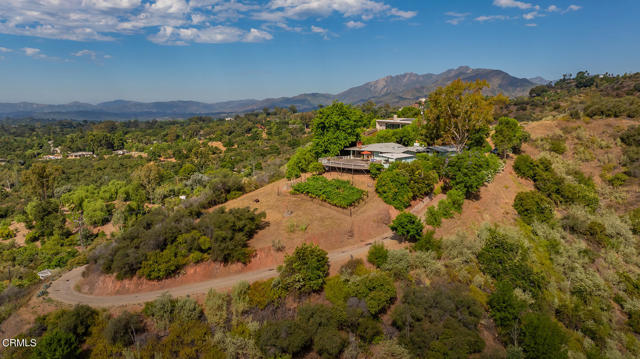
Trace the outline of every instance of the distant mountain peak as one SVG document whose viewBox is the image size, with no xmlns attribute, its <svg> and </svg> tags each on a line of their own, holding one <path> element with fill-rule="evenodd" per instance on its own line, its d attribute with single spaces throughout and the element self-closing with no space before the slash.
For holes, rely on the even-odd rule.
<svg viewBox="0 0 640 359">
<path fill-rule="evenodd" d="M 396 106 L 402 106 L 414 103 L 417 99 L 424 98 L 438 87 L 445 86 L 454 80 L 459 79 L 466 81 L 487 80 L 491 87 L 485 92 L 489 95 L 500 93 L 510 96 L 527 95 L 529 90 L 538 84 L 545 84 L 549 82 L 541 77 L 530 79 L 516 78 L 501 70 L 489 69 L 474 69 L 468 66 L 460 66 L 437 74 L 430 73 L 422 74 L 411 72 L 386 76 L 349 89 L 338 94 L 314 93 L 301 94 L 291 97 L 270 98 L 261 100 L 250 99 L 220 102 L 211 104 L 184 100 L 145 103 L 120 99 L 104 102 L 94 105 L 79 102 L 75 102 L 65 105 L 45 105 L 33 103 L 0 103 L 0 117 L 21 117 L 73 119 L 85 120 L 126 119 L 183 118 L 200 115 L 208 115 L 222 117 L 232 114 L 250 112 L 267 108 L 295 106 L 301 111 L 316 109 L 320 105 L 326 105 L 336 100 L 352 104 L 359 104 L 369 101 L 373 101 L 378 104 L 390 104 Z"/>
</svg>

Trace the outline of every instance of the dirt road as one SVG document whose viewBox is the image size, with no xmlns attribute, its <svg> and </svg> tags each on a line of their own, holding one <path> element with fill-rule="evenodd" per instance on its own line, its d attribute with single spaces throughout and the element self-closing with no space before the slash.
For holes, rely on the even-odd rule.
<svg viewBox="0 0 640 359">
<path fill-rule="evenodd" d="M 241 281 L 253 282 L 268 279 L 278 275 L 276 268 L 272 267 L 220 278 L 216 278 L 205 281 L 167 289 L 123 295 L 105 296 L 94 296 L 78 292 L 75 288 L 82 276 L 85 266 L 71 270 L 52 283 L 48 291 L 50 298 L 68 304 L 84 304 L 96 307 L 111 307 L 144 303 L 155 299 L 166 292 L 175 297 L 197 294 L 206 293 L 212 288 L 218 290 L 227 289 Z M 359 246 L 329 253 L 329 259 L 332 264 L 344 262 L 350 258 L 360 256 L 367 252 L 373 241 Z M 385 244 L 392 240 L 384 238 Z"/>
</svg>

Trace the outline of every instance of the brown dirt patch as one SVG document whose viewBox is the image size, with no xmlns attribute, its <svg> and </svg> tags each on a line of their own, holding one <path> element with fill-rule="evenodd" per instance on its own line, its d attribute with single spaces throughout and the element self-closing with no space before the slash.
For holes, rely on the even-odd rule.
<svg viewBox="0 0 640 359">
<path fill-rule="evenodd" d="M 25 241 L 27 234 L 31 231 L 26 228 L 24 223 L 20 222 L 13 222 L 9 227 L 16 235 L 14 239 L 17 245 L 21 246 L 25 245 Z"/>
<path fill-rule="evenodd" d="M 478 200 L 465 200 L 463 207 L 462 214 L 458 215 L 451 219 L 443 219 L 442 226 L 436 230 L 436 237 L 445 237 L 453 235 L 461 231 L 473 234 L 483 222 L 489 223 L 510 224 L 515 222 L 517 214 L 513 207 L 513 202 L 518 192 L 533 190 L 533 184 L 529 181 L 518 178 L 513 169 L 513 163 L 514 159 L 510 158 L 507 162 L 503 171 L 496 176 L 493 181 L 480 189 L 480 194 Z M 443 194 L 434 198 L 429 205 L 436 205 L 440 199 L 445 198 Z M 425 206 L 420 215 L 425 215 L 427 206 Z"/>
<path fill-rule="evenodd" d="M 213 147 L 215 147 L 219 149 L 224 152 L 225 150 L 226 152 L 226 147 L 224 146 L 222 142 L 218 141 L 210 141 L 212 142 L 208 142 L 208 146 Z"/>
<path fill-rule="evenodd" d="M 0 338 L 12 338 L 25 331 L 31 327 L 38 316 L 46 314 L 63 307 L 60 303 L 49 300 L 43 297 L 38 298 L 34 295 L 28 302 L 17 310 L 0 325 Z"/>
</svg>

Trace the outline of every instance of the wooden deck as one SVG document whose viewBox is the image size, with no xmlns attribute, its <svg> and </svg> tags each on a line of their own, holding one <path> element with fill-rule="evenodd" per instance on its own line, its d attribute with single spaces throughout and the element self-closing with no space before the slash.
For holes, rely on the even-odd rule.
<svg viewBox="0 0 640 359">
<path fill-rule="evenodd" d="M 348 170 L 369 171 L 370 160 L 356 159 L 349 157 L 330 157 L 328 158 L 321 158 L 320 161 L 327 170 L 332 169 Z"/>
</svg>

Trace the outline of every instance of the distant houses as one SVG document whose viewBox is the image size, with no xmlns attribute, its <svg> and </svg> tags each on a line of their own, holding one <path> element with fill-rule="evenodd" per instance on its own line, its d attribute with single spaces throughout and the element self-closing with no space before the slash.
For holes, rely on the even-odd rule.
<svg viewBox="0 0 640 359">
<path fill-rule="evenodd" d="M 376 120 L 376 130 L 398 129 L 411 124 L 416 120 L 413 118 L 399 118 L 396 114 L 392 119 Z"/>
<path fill-rule="evenodd" d="M 94 156 L 93 152 L 92 152 L 80 151 L 82 152 L 77 152 L 69 153 L 67 157 L 67 158 L 72 159 L 78 159 L 82 158 L 93 157 Z"/>
</svg>

